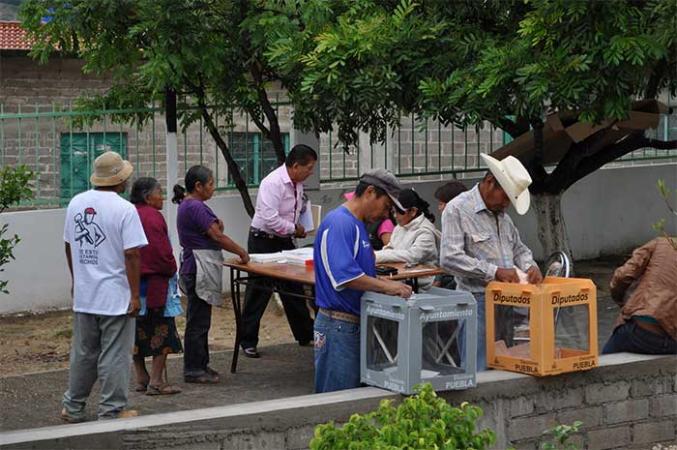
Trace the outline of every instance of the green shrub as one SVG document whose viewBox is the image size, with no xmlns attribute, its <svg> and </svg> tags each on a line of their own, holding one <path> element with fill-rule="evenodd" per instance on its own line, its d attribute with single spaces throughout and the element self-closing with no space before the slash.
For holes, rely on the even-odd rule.
<svg viewBox="0 0 677 450">
<path fill-rule="evenodd" d="M 578 432 L 583 423 L 580 421 L 575 421 L 572 425 L 560 424 L 545 432 L 546 435 L 552 435 L 552 440 L 549 442 L 542 443 L 541 448 L 543 450 L 577 450 L 580 448 L 575 444 L 568 442 L 571 437 Z"/>
<path fill-rule="evenodd" d="M 338 449 L 361 450 L 430 449 L 484 449 L 495 442 L 495 433 L 489 429 L 476 432 L 476 420 L 483 415 L 482 409 L 464 402 L 458 407 L 453 407 L 435 393 L 429 383 L 418 387 L 418 393 L 406 399 L 395 408 L 390 400 L 383 400 L 378 409 L 364 415 L 354 414 L 347 423 L 340 427 L 331 422 L 316 426 L 315 435 L 310 444 L 311 450 L 331 450 Z"/>
<path fill-rule="evenodd" d="M 20 202 L 20 201 L 31 197 L 31 191 L 28 185 L 34 174 L 25 166 L 19 166 L 15 168 L 7 166 L 0 169 L 0 213 L 11 206 Z M 4 271 L 2 267 L 14 259 L 13 250 L 16 245 L 20 242 L 20 238 L 15 234 L 11 236 L 8 235 L 9 226 L 3 223 L 0 227 L 0 272 Z M 8 281 L 4 280 L 0 280 L 0 293 L 8 293 L 6 288 Z"/>
</svg>

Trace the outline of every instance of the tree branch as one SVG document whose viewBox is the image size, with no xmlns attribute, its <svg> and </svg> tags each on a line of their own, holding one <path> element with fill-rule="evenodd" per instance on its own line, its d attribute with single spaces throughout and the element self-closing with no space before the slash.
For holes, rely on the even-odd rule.
<svg viewBox="0 0 677 450">
<path fill-rule="evenodd" d="M 584 159 L 579 165 L 573 175 L 568 181 L 564 189 L 566 189 L 576 182 L 608 163 L 622 156 L 635 150 L 648 147 L 659 149 L 677 149 L 677 140 L 669 141 L 662 141 L 646 138 L 643 130 L 634 133 L 627 138 L 600 151 L 595 154 Z"/>
<path fill-rule="evenodd" d="M 262 109 L 268 121 L 270 129 L 265 128 L 264 124 L 252 115 L 251 115 L 255 122 L 268 138 L 272 141 L 277 158 L 278 164 L 283 164 L 286 159 L 279 123 L 277 115 L 268 98 L 262 77 L 262 69 L 259 61 L 255 59 L 250 66 L 250 72 L 256 85 L 256 89 Z"/>
<path fill-rule="evenodd" d="M 578 143 L 573 143 L 552 172 L 542 184 L 540 191 L 556 194 L 560 193 L 567 189 L 574 182 L 569 182 L 576 172 L 581 162 L 585 158 L 597 153 L 610 144 L 617 141 L 622 136 L 610 128 L 606 128 L 601 130 L 584 140 Z"/>
<path fill-rule="evenodd" d="M 250 217 L 254 217 L 255 209 L 248 191 L 247 184 L 243 178 L 238 164 L 234 161 L 227 145 L 220 134 L 211 115 L 208 111 L 205 99 L 204 87 L 200 84 L 197 88 L 197 94 L 198 103 L 205 125 L 219 148 L 226 161 L 229 173 L 241 195 L 246 212 Z"/>
<path fill-rule="evenodd" d="M 519 118 L 515 121 L 509 118 L 505 117 L 500 117 L 491 121 L 492 123 L 506 132 L 513 138 L 519 137 L 521 135 L 529 131 L 529 123 L 525 119 Z"/>
<path fill-rule="evenodd" d="M 647 143 L 643 146 L 645 147 L 664 150 L 677 149 L 677 140 L 668 141 L 664 141 L 652 139 L 646 139 Z"/>
<path fill-rule="evenodd" d="M 652 99 L 657 97 L 661 81 L 664 75 L 667 68 L 667 62 L 666 58 L 662 58 L 653 68 L 645 90 L 644 98 L 648 99 Z"/>
</svg>

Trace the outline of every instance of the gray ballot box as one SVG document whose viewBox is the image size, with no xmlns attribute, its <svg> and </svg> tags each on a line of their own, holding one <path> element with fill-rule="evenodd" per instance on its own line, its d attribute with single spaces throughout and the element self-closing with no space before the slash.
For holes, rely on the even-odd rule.
<svg viewBox="0 0 677 450">
<path fill-rule="evenodd" d="M 465 389 L 476 386 L 477 308 L 476 303 L 471 293 L 431 287 L 427 292 L 415 294 L 407 300 L 401 298 L 370 292 L 363 294 L 361 305 L 361 350 L 360 355 L 361 381 L 367 384 L 406 394 L 412 394 L 415 384 L 430 382 L 436 391 Z"/>
</svg>

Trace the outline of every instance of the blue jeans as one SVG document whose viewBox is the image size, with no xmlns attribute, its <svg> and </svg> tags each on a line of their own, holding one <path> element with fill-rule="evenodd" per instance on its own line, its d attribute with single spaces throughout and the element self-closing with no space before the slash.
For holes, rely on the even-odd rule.
<svg viewBox="0 0 677 450">
<path fill-rule="evenodd" d="M 477 306 L 477 346 L 476 369 L 478 371 L 486 370 L 486 323 L 485 319 L 486 315 L 485 310 L 485 293 L 472 293 L 475 299 Z M 466 361 L 465 338 L 465 326 L 463 325 L 460 332 L 458 340 L 460 347 L 462 361 Z"/>
<path fill-rule="evenodd" d="M 631 320 L 617 327 L 614 331 L 604 347 L 602 353 L 605 354 L 621 352 L 627 352 L 643 354 L 677 354 L 677 342 L 673 339 L 667 336 L 662 336 L 651 332 L 640 327 L 631 318 Z"/>
<path fill-rule="evenodd" d="M 315 373 L 315 393 L 328 392 L 359 387 L 360 383 L 360 325 L 340 320 L 330 318 L 322 313 L 318 313 L 314 325 L 314 351 Z"/>
</svg>

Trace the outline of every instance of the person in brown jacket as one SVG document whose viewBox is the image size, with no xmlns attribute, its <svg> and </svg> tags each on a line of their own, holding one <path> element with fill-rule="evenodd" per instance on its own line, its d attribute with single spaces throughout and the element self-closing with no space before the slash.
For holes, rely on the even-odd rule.
<svg viewBox="0 0 677 450">
<path fill-rule="evenodd" d="M 620 315 L 613 333 L 604 347 L 602 353 L 632 352 L 646 354 L 677 354 L 677 245 L 674 238 L 661 237 L 653 240 L 635 250 L 629 260 L 615 271 L 610 284 L 612 298 L 621 308 Z"/>
</svg>

